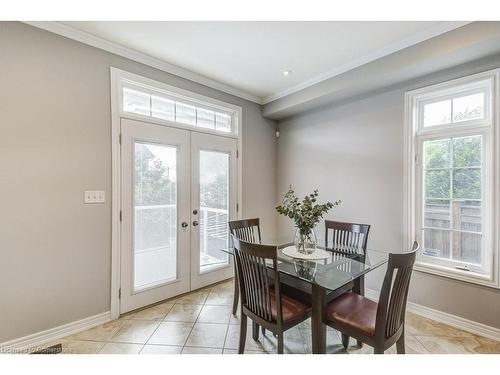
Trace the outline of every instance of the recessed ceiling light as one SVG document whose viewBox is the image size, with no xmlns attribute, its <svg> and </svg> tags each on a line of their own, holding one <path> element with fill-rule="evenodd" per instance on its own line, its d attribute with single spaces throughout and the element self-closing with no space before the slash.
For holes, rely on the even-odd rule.
<svg viewBox="0 0 500 375">
<path fill-rule="evenodd" d="M 282 75 L 284 76 L 288 76 L 292 74 L 292 71 L 290 70 L 284 70 L 283 72 L 282 70 Z"/>
</svg>

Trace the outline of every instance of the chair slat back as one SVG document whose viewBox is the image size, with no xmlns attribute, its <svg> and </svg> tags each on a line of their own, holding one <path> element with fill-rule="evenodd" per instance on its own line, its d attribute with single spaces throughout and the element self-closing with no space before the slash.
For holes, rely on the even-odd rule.
<svg viewBox="0 0 500 375">
<path fill-rule="evenodd" d="M 236 261 L 238 271 L 240 291 L 241 291 L 242 305 L 246 307 L 255 314 L 266 321 L 273 322 L 271 306 L 271 301 L 270 282 L 268 274 L 268 268 L 266 264 L 266 260 L 272 262 L 273 267 L 275 295 L 278 311 L 278 323 L 281 324 L 281 307 L 279 275 L 277 265 L 277 247 L 252 243 L 243 241 L 232 235 L 233 242 Z"/>
<path fill-rule="evenodd" d="M 383 283 L 378 305 L 376 327 L 377 333 L 387 338 L 391 337 L 400 329 L 404 322 L 405 316 L 407 299 L 410 281 L 414 263 L 419 246 L 418 242 L 415 241 L 410 252 L 399 254 L 389 254 L 388 266 Z"/>
<path fill-rule="evenodd" d="M 230 232 L 239 239 L 246 242 L 257 243 L 261 243 L 261 235 L 260 231 L 259 218 L 254 218 L 250 219 L 246 219 L 231 221 L 229 223 Z"/>
<path fill-rule="evenodd" d="M 334 249 L 348 253 L 365 253 L 366 249 L 370 225 L 332 221 L 330 220 L 325 220 L 325 247 Z"/>
</svg>

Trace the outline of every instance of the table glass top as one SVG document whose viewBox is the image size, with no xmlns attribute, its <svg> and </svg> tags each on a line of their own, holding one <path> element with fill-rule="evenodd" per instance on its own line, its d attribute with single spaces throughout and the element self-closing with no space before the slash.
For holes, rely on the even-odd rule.
<svg viewBox="0 0 500 375">
<path fill-rule="evenodd" d="M 318 241 L 317 247 L 326 250 L 330 253 L 329 258 L 315 261 L 294 259 L 282 253 L 282 249 L 293 244 L 288 237 L 263 240 L 261 244 L 277 246 L 278 250 L 278 268 L 280 272 L 330 290 L 335 290 L 342 287 L 352 281 L 384 264 L 388 261 L 389 253 L 384 251 L 369 249 L 363 254 L 361 249 L 342 247 L 326 247 L 323 241 Z M 233 248 L 221 250 L 233 255 Z"/>
</svg>

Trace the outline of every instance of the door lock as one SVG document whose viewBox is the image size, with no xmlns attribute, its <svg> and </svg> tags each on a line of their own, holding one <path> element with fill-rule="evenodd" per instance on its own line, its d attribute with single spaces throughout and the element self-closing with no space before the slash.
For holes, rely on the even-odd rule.
<svg viewBox="0 0 500 375">
<path fill-rule="evenodd" d="M 182 222 L 181 226 L 183 227 L 181 228 L 185 228 L 188 227 L 188 223 L 186 222 Z"/>
<path fill-rule="evenodd" d="M 196 221 L 193 221 L 192 225 L 196 227 L 197 226 L 199 225 L 198 221 L 194 220 Z"/>
</svg>

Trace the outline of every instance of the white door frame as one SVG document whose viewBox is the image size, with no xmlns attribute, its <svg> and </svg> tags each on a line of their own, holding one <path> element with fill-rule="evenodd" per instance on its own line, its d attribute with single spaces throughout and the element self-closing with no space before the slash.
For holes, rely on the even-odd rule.
<svg viewBox="0 0 500 375">
<path fill-rule="evenodd" d="M 242 218 L 242 108 L 234 105 L 172 86 L 112 67 L 110 67 L 111 105 L 111 139 L 112 161 L 112 190 L 111 197 L 112 215 L 111 272 L 110 313 L 110 319 L 117 319 L 120 314 L 120 284 L 121 266 L 120 262 L 121 256 L 121 224 L 120 220 L 121 204 L 121 177 L 120 126 L 121 119 L 139 119 L 144 122 L 149 122 L 154 124 L 181 127 L 179 124 L 144 116 L 135 115 L 124 113 L 121 109 L 122 94 L 121 89 L 121 81 L 126 80 L 172 92 L 200 101 L 232 109 L 238 114 L 236 123 L 238 144 L 237 187 L 237 217 Z M 189 130 L 203 132 L 203 130 L 184 127 Z M 206 133 L 215 134 L 208 130 Z"/>
</svg>

